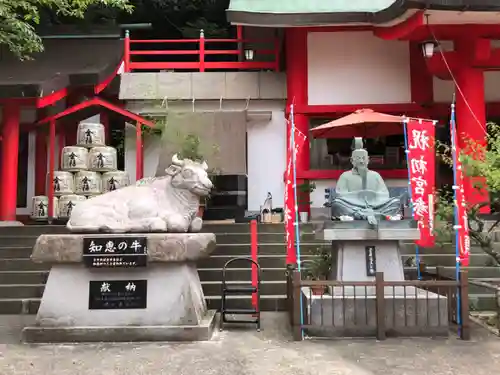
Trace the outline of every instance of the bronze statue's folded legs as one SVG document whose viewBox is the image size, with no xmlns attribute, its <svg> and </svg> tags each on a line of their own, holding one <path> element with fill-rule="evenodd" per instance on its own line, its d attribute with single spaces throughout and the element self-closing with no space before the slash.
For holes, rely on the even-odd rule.
<svg viewBox="0 0 500 375">
<path fill-rule="evenodd" d="M 395 216 L 399 214 L 401 214 L 401 206 L 402 208 L 401 200 L 398 196 L 397 198 L 393 198 L 383 204 L 373 208 L 374 211 L 379 214 L 385 216 Z"/>
</svg>

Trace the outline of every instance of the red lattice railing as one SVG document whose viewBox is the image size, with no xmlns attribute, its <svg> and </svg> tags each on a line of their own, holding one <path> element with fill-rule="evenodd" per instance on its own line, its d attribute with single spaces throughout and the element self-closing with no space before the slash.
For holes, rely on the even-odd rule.
<svg viewBox="0 0 500 375">
<path fill-rule="evenodd" d="M 164 39 L 136 40 L 130 39 L 128 31 L 125 36 L 124 71 L 128 72 L 150 70 L 148 71 L 171 70 L 196 71 L 203 72 L 209 70 L 266 70 L 279 71 L 280 63 L 280 46 L 279 39 L 269 40 L 254 40 L 241 38 L 217 39 L 209 39 L 204 37 L 202 30 L 199 39 Z M 157 48 L 146 49 L 148 45 L 153 45 Z M 228 48 L 219 49 L 221 45 Z"/>
</svg>

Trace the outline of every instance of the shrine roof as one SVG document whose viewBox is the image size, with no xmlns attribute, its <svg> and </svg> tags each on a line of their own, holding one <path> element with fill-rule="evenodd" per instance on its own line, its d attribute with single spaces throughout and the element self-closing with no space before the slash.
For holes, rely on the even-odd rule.
<svg viewBox="0 0 500 375">
<path fill-rule="evenodd" d="M 228 21 L 234 24 L 240 24 L 264 26 L 318 26 L 323 25 L 356 23 L 379 24 L 390 22 L 402 16 L 407 12 L 416 9 L 425 9 L 459 11 L 500 11 L 500 4 L 499 0 L 355 0 L 272 0 L 231 0 L 227 13 Z"/>
<path fill-rule="evenodd" d="M 51 35 L 43 40 L 45 51 L 34 55 L 33 60 L 21 61 L 3 46 L 0 50 L 0 99 L 15 98 L 39 98 L 72 86 L 86 86 L 95 85 L 103 81 L 115 71 L 123 56 L 123 42 L 118 34 L 108 34 L 104 37 L 97 35 L 86 36 L 78 35 L 59 35 Z"/>
</svg>

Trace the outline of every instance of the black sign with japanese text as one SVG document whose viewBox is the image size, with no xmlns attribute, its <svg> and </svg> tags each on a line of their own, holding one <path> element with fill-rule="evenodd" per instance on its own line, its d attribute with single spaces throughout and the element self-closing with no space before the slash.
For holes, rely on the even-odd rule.
<svg viewBox="0 0 500 375">
<path fill-rule="evenodd" d="M 145 309 L 147 306 L 147 280 L 103 280 L 101 281 L 90 281 L 89 286 L 89 309 L 92 310 L 115 309 Z"/>
<path fill-rule="evenodd" d="M 376 262 L 376 247 L 374 246 L 366 246 L 365 248 L 366 264 L 367 276 L 375 276 L 377 271 Z"/>
<path fill-rule="evenodd" d="M 88 267 L 98 268 L 103 267 L 113 268 L 118 267 L 143 267 L 147 265 L 147 237 L 109 237 L 85 237 L 83 240 L 83 256 L 84 264 Z"/>
</svg>

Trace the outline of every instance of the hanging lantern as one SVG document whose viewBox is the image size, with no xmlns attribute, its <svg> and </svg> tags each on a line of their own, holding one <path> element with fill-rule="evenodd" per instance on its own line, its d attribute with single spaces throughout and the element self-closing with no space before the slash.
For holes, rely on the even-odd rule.
<svg viewBox="0 0 500 375">
<path fill-rule="evenodd" d="M 438 47 L 439 44 L 435 41 L 434 40 L 430 40 L 422 43 L 421 44 L 422 52 L 424 57 L 427 58 L 432 58 L 432 57 L 434 54 L 435 48 Z"/>
</svg>

